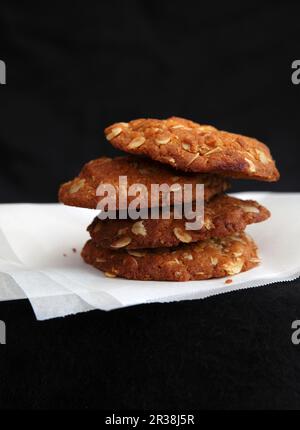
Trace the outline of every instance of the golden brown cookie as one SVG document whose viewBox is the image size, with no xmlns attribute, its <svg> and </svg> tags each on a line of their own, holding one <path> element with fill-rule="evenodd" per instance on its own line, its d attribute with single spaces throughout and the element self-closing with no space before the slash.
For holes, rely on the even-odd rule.
<svg viewBox="0 0 300 430">
<path fill-rule="evenodd" d="M 175 247 L 182 243 L 189 243 L 212 238 L 221 238 L 244 230 L 248 224 L 257 223 L 265 220 L 270 216 L 270 212 L 266 208 L 251 200 L 242 200 L 224 195 L 220 195 L 215 197 L 209 202 L 205 204 L 205 214 L 203 227 L 199 230 L 186 230 L 185 222 L 191 222 L 194 220 L 180 219 L 174 219 L 174 212 L 171 213 L 172 218 L 168 219 L 120 220 L 101 220 L 96 217 L 92 224 L 88 227 L 92 240 L 103 248 L 120 249 L 133 249 L 167 247 Z"/>
<path fill-rule="evenodd" d="M 279 174 L 274 161 L 267 146 L 256 139 L 219 130 L 214 127 L 200 124 L 182 118 L 172 117 L 166 120 L 150 119 L 139 119 L 124 123 L 116 123 L 106 128 L 105 133 L 107 140 L 114 146 L 129 153 L 145 155 L 160 162 L 168 164 L 175 168 L 185 171 L 223 174 L 227 176 L 268 181 L 275 181 L 279 179 Z"/>
<path fill-rule="evenodd" d="M 197 280 L 222 277 L 227 275 L 231 276 L 250 269 L 258 265 L 257 247 L 251 238 L 243 233 L 239 233 L 222 239 L 210 239 L 200 242 L 182 245 L 174 249 L 170 248 L 164 248 L 148 250 L 121 250 L 115 251 L 102 248 L 91 240 L 87 242 L 82 251 L 82 256 L 86 263 L 90 264 L 104 272 L 109 277 L 122 277 L 136 280 L 181 281 Z"/>
<path fill-rule="evenodd" d="M 109 184 L 113 185 L 116 191 L 116 197 L 117 209 L 125 209 L 119 205 L 119 176 L 127 176 L 128 188 L 133 184 L 143 184 L 147 189 L 149 198 L 141 203 L 140 207 L 150 207 L 151 191 L 151 184 L 166 184 L 170 186 L 189 184 L 193 185 L 193 200 L 197 198 L 196 191 L 196 184 L 204 184 L 204 197 L 205 201 L 209 200 L 215 195 L 226 190 L 229 186 L 228 181 L 221 176 L 204 174 L 183 174 L 176 171 L 170 167 L 164 166 L 156 162 L 139 157 L 131 156 L 125 157 L 110 158 L 104 157 L 91 161 L 84 166 L 78 177 L 62 185 L 59 192 L 59 200 L 66 205 L 95 209 L 101 198 L 96 196 L 96 190 L 100 184 Z M 177 202 L 176 197 L 176 193 L 171 193 L 171 204 Z M 128 196 L 127 201 L 128 205 L 136 196 Z M 161 194 L 159 203 L 162 204 Z"/>
</svg>

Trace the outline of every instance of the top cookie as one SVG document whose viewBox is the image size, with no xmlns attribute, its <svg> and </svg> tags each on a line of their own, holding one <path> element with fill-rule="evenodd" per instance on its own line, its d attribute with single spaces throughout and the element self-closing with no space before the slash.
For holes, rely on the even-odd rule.
<svg viewBox="0 0 300 430">
<path fill-rule="evenodd" d="M 130 153 L 145 155 L 153 159 L 184 171 L 207 173 L 216 173 L 228 176 L 249 179 L 256 179 L 264 181 L 277 181 L 280 177 L 274 161 L 267 146 L 255 139 L 237 134 L 221 131 L 209 125 L 201 125 L 192 121 L 176 117 L 172 117 L 165 120 L 151 119 L 138 119 L 125 123 L 121 122 L 113 124 L 105 129 L 106 139 L 111 142 L 113 146 Z"/>
<path fill-rule="evenodd" d="M 129 189 L 133 184 L 139 184 L 145 187 L 148 193 L 147 199 L 141 201 L 140 208 L 151 207 L 151 200 L 155 193 L 152 189 L 152 184 L 165 184 L 174 188 L 188 184 L 192 184 L 192 193 L 191 197 L 193 201 L 198 197 L 196 184 L 204 184 L 204 200 L 208 201 L 214 196 L 226 190 L 229 185 L 227 180 L 223 177 L 217 175 L 199 174 L 180 174 L 173 169 L 167 166 L 163 166 L 151 160 L 133 156 L 113 158 L 103 157 L 91 161 L 84 166 L 79 176 L 61 186 L 59 192 L 59 201 L 67 205 L 95 209 L 103 197 L 97 196 L 97 190 L 99 185 L 108 184 L 114 188 L 116 195 L 116 209 L 126 209 L 127 205 L 135 199 L 135 195 L 128 195 Z M 176 193 L 171 193 L 170 199 L 170 203 L 174 204 L 178 203 Z M 120 177 L 127 176 L 127 184 L 123 186 L 120 185 Z M 120 194 L 127 195 L 123 205 L 119 200 Z M 164 206 L 161 192 L 159 198 L 159 205 Z"/>
</svg>

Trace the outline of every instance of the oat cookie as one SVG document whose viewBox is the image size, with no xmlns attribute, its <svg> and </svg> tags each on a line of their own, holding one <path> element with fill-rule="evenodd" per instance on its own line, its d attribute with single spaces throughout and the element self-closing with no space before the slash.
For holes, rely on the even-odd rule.
<svg viewBox="0 0 300 430">
<path fill-rule="evenodd" d="M 227 176 L 268 181 L 275 181 L 279 179 L 279 174 L 274 161 L 267 146 L 256 139 L 220 130 L 208 125 L 202 125 L 182 118 L 172 117 L 165 120 L 151 119 L 139 119 L 124 123 L 116 123 L 106 128 L 105 133 L 107 140 L 114 146 L 129 153 L 145 155 L 160 162 L 168 164 L 175 168 L 185 171 L 223 174 Z"/>
<path fill-rule="evenodd" d="M 234 275 L 252 268 L 258 264 L 257 247 L 251 238 L 243 233 L 239 233 L 222 239 L 210 239 L 192 244 L 186 244 L 176 248 L 165 248 L 149 250 L 122 250 L 114 251 L 102 248 L 91 240 L 87 242 L 82 252 L 82 256 L 86 263 L 90 264 L 104 272 L 109 277 L 122 277 L 137 280 L 178 281 L 200 280 Z"/>
<path fill-rule="evenodd" d="M 245 201 L 225 195 L 220 195 L 215 197 L 209 202 L 205 204 L 204 226 L 199 230 L 186 230 L 185 223 L 193 220 L 179 219 L 155 219 L 133 220 L 129 219 L 125 220 L 100 220 L 96 217 L 92 224 L 88 227 L 91 237 L 95 243 L 99 244 L 102 248 L 121 249 L 137 249 L 146 248 L 169 247 L 177 246 L 183 243 L 189 243 L 207 239 L 224 237 L 244 230 L 248 224 L 257 223 L 263 221 L 271 215 L 268 210 L 254 201 L 248 200 Z"/>
<path fill-rule="evenodd" d="M 78 177 L 62 185 L 59 192 L 59 200 L 66 205 L 95 209 L 101 198 L 96 196 L 96 190 L 100 184 L 112 184 L 116 190 L 116 203 L 119 204 L 119 176 L 127 176 L 128 187 L 133 184 L 142 184 L 147 188 L 149 200 L 141 202 L 141 207 L 146 207 L 150 205 L 151 193 L 151 184 L 166 184 L 176 186 L 176 185 L 193 184 L 193 200 L 196 200 L 196 184 L 204 184 L 204 197 L 206 201 L 210 200 L 213 196 L 227 189 L 229 185 L 227 180 L 222 177 L 217 175 L 180 173 L 170 167 L 162 165 L 154 161 L 140 157 L 132 156 L 112 158 L 104 157 L 91 161 L 84 166 Z M 176 203 L 176 194 L 171 193 L 171 203 Z M 127 203 L 135 199 L 135 196 L 128 196 Z M 124 208 L 117 205 L 117 209 L 124 209 Z M 160 198 L 160 204 L 162 204 L 162 199 Z"/>
</svg>

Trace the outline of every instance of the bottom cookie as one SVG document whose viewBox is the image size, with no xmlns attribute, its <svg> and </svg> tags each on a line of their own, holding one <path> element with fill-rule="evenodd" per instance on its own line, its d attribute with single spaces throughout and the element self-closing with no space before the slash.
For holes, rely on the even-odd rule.
<svg viewBox="0 0 300 430">
<path fill-rule="evenodd" d="M 222 239 L 211 239 L 191 244 L 185 244 L 175 248 L 165 248 L 141 250 L 123 250 L 115 251 L 102 248 L 91 240 L 87 242 L 82 251 L 82 256 L 85 262 L 104 272 L 107 277 L 121 277 L 134 280 L 179 281 L 200 280 L 234 275 L 257 266 L 259 262 L 256 245 L 252 239 L 244 233 L 238 233 Z"/>
</svg>

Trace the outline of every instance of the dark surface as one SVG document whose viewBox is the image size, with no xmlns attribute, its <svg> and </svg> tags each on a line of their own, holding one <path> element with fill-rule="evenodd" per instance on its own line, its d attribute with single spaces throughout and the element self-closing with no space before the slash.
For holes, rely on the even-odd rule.
<svg viewBox="0 0 300 430">
<path fill-rule="evenodd" d="M 300 316 L 300 281 L 294 283 L 269 286 L 242 292 L 230 293 L 202 300 L 167 304 L 144 305 L 110 312 L 95 311 L 70 317 L 41 322 L 36 322 L 28 301 L 0 303 L 0 317 L 7 323 L 7 346 L 1 346 L 0 361 L 0 394 L 1 408 L 69 408 L 92 409 L 160 408 L 229 409 L 300 408 L 300 347 L 291 343 L 291 323 Z"/>
<path fill-rule="evenodd" d="M 103 139 L 103 127 L 118 120 L 124 121 L 143 116 L 163 117 L 177 115 L 260 138 L 270 146 L 283 176 L 277 184 L 235 181 L 234 189 L 299 191 L 299 87 L 291 83 L 291 62 L 299 57 L 299 6 L 294 2 L 244 2 L 148 1 L 99 1 L 92 5 L 62 2 L 25 3 L 2 0 L 1 5 L 0 28 L 0 58 L 7 63 L 7 85 L 0 85 L 0 202 L 55 201 L 59 184 L 77 174 L 84 162 L 105 154 L 117 154 Z M 300 408 L 300 348 L 291 343 L 291 322 L 300 318 L 300 281 L 289 284 L 282 284 L 243 291 L 199 301 L 139 306 L 107 313 L 98 311 L 45 322 L 37 322 L 27 301 L 0 303 L 0 318 L 7 323 L 7 345 L 0 348 L 0 408 L 140 408 L 149 407 L 238 408 Z"/>
</svg>

